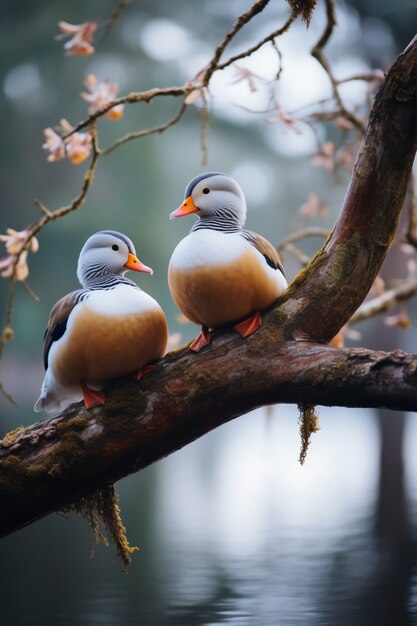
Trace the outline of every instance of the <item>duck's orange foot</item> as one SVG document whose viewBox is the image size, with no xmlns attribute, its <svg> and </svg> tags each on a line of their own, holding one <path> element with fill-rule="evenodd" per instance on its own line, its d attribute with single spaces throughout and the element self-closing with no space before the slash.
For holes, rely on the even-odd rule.
<svg viewBox="0 0 417 626">
<path fill-rule="evenodd" d="M 250 335 L 256 331 L 262 324 L 262 320 L 260 312 L 256 311 L 252 316 L 245 320 L 237 324 L 233 327 L 235 331 L 237 331 L 242 337 L 246 337 Z"/>
<path fill-rule="evenodd" d="M 84 383 L 80 383 L 83 395 L 84 402 L 86 409 L 91 409 L 91 408 L 104 405 L 105 401 L 105 395 L 103 391 L 99 391 L 91 389 Z"/>
<path fill-rule="evenodd" d="M 212 338 L 211 334 L 207 326 L 202 326 L 202 331 L 194 341 L 190 344 L 189 349 L 194 352 L 198 352 L 205 347 L 211 344 Z"/>
<path fill-rule="evenodd" d="M 150 364 L 148 364 L 142 368 L 136 373 L 132 376 L 134 380 L 139 381 L 142 377 L 156 369 L 156 365 Z"/>
</svg>

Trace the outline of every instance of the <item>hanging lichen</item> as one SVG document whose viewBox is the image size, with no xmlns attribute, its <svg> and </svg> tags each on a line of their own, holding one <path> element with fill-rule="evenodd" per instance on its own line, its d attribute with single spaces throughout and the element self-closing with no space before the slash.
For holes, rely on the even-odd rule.
<svg viewBox="0 0 417 626">
<path fill-rule="evenodd" d="M 309 26 L 313 13 L 317 3 L 317 0 L 287 0 L 287 1 L 291 8 L 295 13 L 300 14 L 302 19 L 305 23 L 307 27 Z"/>
<path fill-rule="evenodd" d="M 308 448 L 310 444 L 310 439 L 311 435 L 320 429 L 319 420 L 314 405 L 306 404 L 299 404 L 298 407 L 300 413 L 299 420 L 301 444 L 299 459 L 300 464 L 303 465 L 306 459 Z"/>
<path fill-rule="evenodd" d="M 112 484 L 108 486 L 98 489 L 88 495 L 81 498 L 76 502 L 60 510 L 59 513 L 65 516 L 69 516 L 76 513 L 82 515 L 88 522 L 93 532 L 95 543 L 93 547 L 92 554 L 94 554 L 95 546 L 101 542 L 108 546 L 110 540 L 115 546 L 117 550 L 117 555 L 122 561 L 126 572 L 131 562 L 131 554 L 139 548 L 130 545 L 126 535 L 126 530 L 122 521 L 118 504 L 118 497 Z M 104 535 L 101 529 L 103 526 L 106 530 L 108 537 Z"/>
</svg>

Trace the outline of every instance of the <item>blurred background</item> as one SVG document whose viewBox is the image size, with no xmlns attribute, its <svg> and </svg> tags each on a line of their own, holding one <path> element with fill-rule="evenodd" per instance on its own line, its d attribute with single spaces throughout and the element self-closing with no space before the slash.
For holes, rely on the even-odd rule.
<svg viewBox="0 0 417 626">
<path fill-rule="evenodd" d="M 92 534 L 85 519 L 50 516 L 0 542 L 1 623 L 5 625 L 208 625 L 225 623 L 263 625 L 404 626 L 417 623 L 417 424 L 415 415 L 358 409 L 319 408 L 321 429 L 312 442 L 304 468 L 297 463 L 299 445 L 296 407 L 278 406 L 243 416 L 159 463 L 116 484 L 130 543 L 141 546 L 126 577 L 113 559 L 113 548 L 99 546 L 91 559 Z M 303 225 L 333 226 L 351 173 L 343 166 L 333 171 L 310 164 L 319 144 L 328 141 L 340 146 L 345 131 L 332 125 L 297 124 L 296 131 L 281 123 L 268 123 L 274 112 L 254 114 L 270 105 L 266 84 L 278 71 L 277 54 L 267 46 L 241 65 L 261 77 L 256 92 L 230 68 L 213 80 L 207 165 L 202 165 L 201 138 L 202 115 L 200 107 L 191 105 L 182 123 L 163 134 L 127 144 L 99 161 L 95 183 L 80 211 L 47 227 L 40 235 L 40 251 L 29 258 L 29 285 L 41 299 L 37 303 L 17 284 L 14 322 L 15 340 L 7 346 L 0 367 L 0 378 L 19 403 L 16 408 L 0 397 L 0 438 L 7 430 L 36 421 L 32 408 L 43 378 L 42 338 L 49 311 L 58 298 L 77 287 L 75 272 L 79 252 L 86 238 L 99 229 L 118 229 L 133 238 L 140 260 L 154 268 L 154 277 L 140 277 L 139 284 L 159 301 L 167 313 L 171 333 L 180 333 L 182 343 L 197 335 L 196 326 L 182 324 L 167 288 L 166 268 L 174 246 L 191 228 L 191 219 L 169 222 L 168 214 L 180 204 L 187 181 L 207 168 L 231 173 L 245 189 L 249 207 L 247 225 L 276 243 Z M 94 56 L 83 58 L 64 57 L 62 43 L 54 40 L 59 19 L 78 24 L 87 20 L 106 21 L 115 4 L 107 0 L 4 1 L 0 10 L 0 94 L 2 137 L 0 144 L 1 234 L 9 227 L 20 230 L 39 217 L 32 201 L 38 197 L 51 211 L 67 204 L 80 190 L 85 164 L 74 166 L 67 160 L 49 164 L 42 148 L 44 127 L 55 127 L 63 116 L 74 124 L 86 116 L 87 105 L 79 96 L 87 73 L 120 84 L 120 93 L 183 83 L 203 66 L 236 17 L 250 5 L 249 0 L 140 0 L 128 7 Z M 337 3 L 338 24 L 327 50 L 337 78 L 377 68 L 385 69 L 416 33 L 417 5 L 411 0 L 353 0 Z M 298 21 L 278 43 L 284 59 L 277 97 L 284 112 L 307 111 L 310 105 L 331 95 L 328 77 L 308 53 L 326 24 L 321 1 L 308 31 Z M 124 133 L 164 122 L 180 104 L 173 99 L 159 99 L 148 105 L 130 105 L 119 122 L 99 121 L 100 144 L 104 147 Z M 381 319 L 361 324 L 359 344 L 372 348 L 417 350 L 415 328 L 387 327 Z M 228 52 L 237 53 L 285 22 L 288 9 L 285 1 L 273 3 L 244 30 Z M 398 248 L 385 266 L 384 278 L 398 278 L 406 274 L 406 256 Z M 355 82 L 342 87 L 348 106 L 361 108 L 368 85 Z M 306 223 L 299 209 L 314 192 L 328 209 Z M 5 315 L 8 284 L 0 280 L 0 315 Z M 293 258 L 284 259 L 290 279 L 299 269 Z M 311 255 L 321 240 L 309 239 L 304 250 Z M 415 321 L 416 307 L 411 303 L 407 314 Z"/>
</svg>

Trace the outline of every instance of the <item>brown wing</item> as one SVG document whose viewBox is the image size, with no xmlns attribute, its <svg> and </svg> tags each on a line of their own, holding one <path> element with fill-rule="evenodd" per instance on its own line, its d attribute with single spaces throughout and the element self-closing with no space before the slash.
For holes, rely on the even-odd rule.
<svg viewBox="0 0 417 626">
<path fill-rule="evenodd" d="M 245 230 L 246 231 L 242 231 L 242 235 L 263 255 L 265 259 L 267 264 L 274 269 L 281 271 L 281 272 L 286 279 L 285 272 L 282 263 L 281 259 L 277 251 L 273 245 L 266 239 L 260 235 L 254 232 Z"/>
<path fill-rule="evenodd" d="M 48 355 L 53 342 L 59 340 L 64 334 L 66 330 L 68 318 L 71 312 L 78 302 L 83 299 L 83 295 L 87 293 L 85 290 L 76 290 L 60 299 L 54 306 L 51 311 L 47 327 L 44 336 L 44 365 L 46 370 L 48 366 Z"/>
</svg>

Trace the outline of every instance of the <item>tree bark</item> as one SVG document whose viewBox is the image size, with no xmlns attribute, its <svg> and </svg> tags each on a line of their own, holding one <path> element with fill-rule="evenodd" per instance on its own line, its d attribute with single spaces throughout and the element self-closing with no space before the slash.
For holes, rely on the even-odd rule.
<svg viewBox="0 0 417 626">
<path fill-rule="evenodd" d="M 71 406 L 60 415 L 9 434 L 0 443 L 0 536 L 11 532 L 52 511 L 71 503 L 92 490 L 139 470 L 226 422 L 258 406 L 281 402 L 417 410 L 417 356 L 398 351 L 387 353 L 357 349 L 343 350 L 324 345 L 348 320 L 367 294 L 394 237 L 417 144 L 416 103 L 417 81 L 417 43 L 413 41 L 390 69 L 377 96 L 340 216 L 329 239 L 304 270 L 298 275 L 282 298 L 263 317 L 263 327 L 245 340 L 228 329 L 215 332 L 212 345 L 197 355 L 183 349 L 170 354 L 160 361 L 156 370 L 139 382 L 117 381 L 108 388 L 106 406 L 88 411 L 80 404 Z"/>
</svg>

